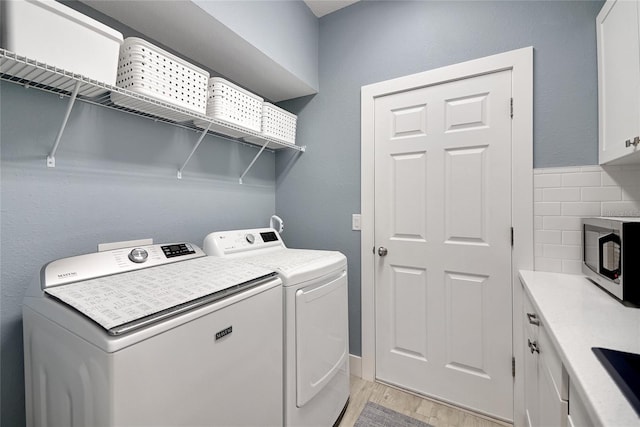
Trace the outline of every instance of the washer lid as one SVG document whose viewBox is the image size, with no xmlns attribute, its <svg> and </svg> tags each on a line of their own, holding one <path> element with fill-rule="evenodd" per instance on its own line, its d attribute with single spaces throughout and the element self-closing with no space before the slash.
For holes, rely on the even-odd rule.
<svg viewBox="0 0 640 427">
<path fill-rule="evenodd" d="M 277 274 L 272 270 L 256 265 L 248 265 L 234 260 L 212 257 L 204 257 L 68 284 L 45 289 L 45 293 L 72 307 L 100 325 L 112 335 L 119 335 L 192 309 L 260 284 Z"/>
</svg>

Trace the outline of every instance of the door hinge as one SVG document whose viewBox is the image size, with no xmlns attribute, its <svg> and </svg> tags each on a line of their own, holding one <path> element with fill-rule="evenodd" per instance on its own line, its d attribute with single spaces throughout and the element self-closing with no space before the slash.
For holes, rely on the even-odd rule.
<svg viewBox="0 0 640 427">
<path fill-rule="evenodd" d="M 512 356 L 512 377 L 516 378 L 515 377 L 516 369 L 516 363 L 515 358 L 516 357 Z"/>
<path fill-rule="evenodd" d="M 513 118 L 514 112 L 513 102 L 513 98 L 510 98 L 510 117 Z"/>
<path fill-rule="evenodd" d="M 515 228 L 511 227 L 511 245 L 513 248 L 514 244 L 514 229 Z"/>
</svg>

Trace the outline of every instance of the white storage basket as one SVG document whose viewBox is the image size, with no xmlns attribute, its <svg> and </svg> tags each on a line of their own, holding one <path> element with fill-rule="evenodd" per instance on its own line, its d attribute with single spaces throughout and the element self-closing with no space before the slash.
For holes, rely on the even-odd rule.
<svg viewBox="0 0 640 427">
<path fill-rule="evenodd" d="M 115 85 L 119 51 L 124 38 L 121 33 L 58 2 L 51 0 L 0 0 L 2 3 L 1 26 L 4 38 L 2 47 L 17 54 L 42 63 L 110 85 Z M 26 71 L 23 76 L 18 73 L 16 77 L 28 79 L 32 81 L 66 89 L 67 84 L 60 86 L 44 72 L 39 74 Z M 80 95 L 92 96 L 106 91 L 98 91 L 94 88 L 79 91 Z"/>
<path fill-rule="evenodd" d="M 296 134 L 297 116 L 278 107 L 272 104 L 265 102 L 262 109 L 262 133 L 263 135 L 286 143 L 295 144 Z"/>
<path fill-rule="evenodd" d="M 184 109 L 204 115 L 206 111 L 207 95 L 207 84 L 209 77 L 209 73 L 139 38 L 132 37 L 125 39 L 121 48 L 117 73 L 117 86 Z M 153 107 L 112 91 L 111 99 L 116 104 L 177 121 L 189 120 L 188 116 Z"/>
<path fill-rule="evenodd" d="M 226 122 L 244 129 L 259 133 L 261 130 L 261 122 L 263 99 L 256 95 L 220 77 L 214 77 L 209 80 L 209 94 L 206 115 L 211 118 Z M 210 128 L 216 130 L 239 137 L 244 136 L 241 130 L 235 131 L 226 128 L 222 129 L 215 125 Z M 194 124 L 199 127 L 204 128 L 208 127 L 208 122 L 196 120 Z"/>
</svg>

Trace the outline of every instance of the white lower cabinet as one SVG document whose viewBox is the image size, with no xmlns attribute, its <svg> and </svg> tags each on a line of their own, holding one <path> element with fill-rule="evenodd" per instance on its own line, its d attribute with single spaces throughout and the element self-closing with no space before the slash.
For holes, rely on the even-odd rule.
<svg viewBox="0 0 640 427">
<path fill-rule="evenodd" d="M 528 427 L 547 427 L 551 426 L 566 427 L 568 423 L 569 405 L 569 380 L 568 375 L 553 345 L 545 328 L 543 319 L 535 310 L 525 292 L 523 325 L 525 342 L 524 377 L 525 414 Z"/>
</svg>

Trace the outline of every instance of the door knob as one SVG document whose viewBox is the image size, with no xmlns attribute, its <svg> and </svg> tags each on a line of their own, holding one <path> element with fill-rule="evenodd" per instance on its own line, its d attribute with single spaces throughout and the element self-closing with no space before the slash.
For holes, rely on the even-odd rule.
<svg viewBox="0 0 640 427">
<path fill-rule="evenodd" d="M 381 256 L 386 256 L 388 254 L 388 250 L 384 247 L 379 247 L 378 250 L 378 255 Z"/>
</svg>

